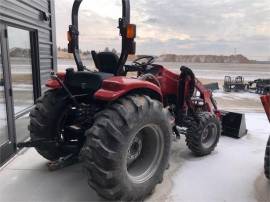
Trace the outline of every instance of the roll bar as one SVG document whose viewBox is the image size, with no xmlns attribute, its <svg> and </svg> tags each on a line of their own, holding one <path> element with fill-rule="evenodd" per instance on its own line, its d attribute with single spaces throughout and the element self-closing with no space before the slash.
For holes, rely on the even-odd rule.
<svg viewBox="0 0 270 202">
<path fill-rule="evenodd" d="M 129 54 L 135 54 L 136 44 L 133 39 L 136 37 L 136 26 L 132 25 L 135 33 L 132 37 L 128 37 L 128 28 L 130 24 L 130 1 L 128 0 L 122 0 L 122 18 L 119 19 L 119 24 L 120 34 L 122 38 L 122 44 L 121 53 L 118 65 L 118 74 L 122 73 L 124 64 L 125 64 Z M 68 51 L 69 53 L 73 53 L 74 57 L 78 70 L 79 71 L 83 71 L 85 68 L 82 61 L 80 56 L 79 41 L 79 30 L 78 15 L 80 6 L 83 0 L 74 0 L 72 11 L 72 25 L 69 26 L 68 37 L 69 42 L 68 47 Z"/>
</svg>

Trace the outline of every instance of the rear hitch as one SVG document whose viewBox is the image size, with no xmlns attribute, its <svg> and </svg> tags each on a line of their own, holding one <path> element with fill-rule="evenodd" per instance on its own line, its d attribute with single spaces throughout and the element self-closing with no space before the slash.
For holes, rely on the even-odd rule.
<svg viewBox="0 0 270 202">
<path fill-rule="evenodd" d="M 38 139 L 38 140 L 23 142 L 17 144 L 18 149 L 19 148 L 23 148 L 38 147 L 51 146 L 53 144 L 57 146 L 59 144 L 54 140 L 42 139 Z"/>
<path fill-rule="evenodd" d="M 50 162 L 47 164 L 48 168 L 50 171 L 54 171 L 70 166 L 75 164 L 79 162 L 79 158 L 77 154 L 71 154 L 65 157 L 59 158 L 58 160 Z"/>
<path fill-rule="evenodd" d="M 69 153 L 79 153 L 80 149 L 80 148 L 77 143 L 78 142 L 71 142 L 67 144 L 66 142 L 66 144 L 55 141 L 57 140 L 40 139 L 38 140 L 30 141 L 18 143 L 17 146 L 19 148 L 29 148 L 33 147 L 38 148 L 45 148 L 56 147 L 60 147 L 58 148 Z"/>
<path fill-rule="evenodd" d="M 77 163 L 79 162 L 79 154 L 78 156 L 79 151 L 78 147 L 74 145 L 65 145 L 60 148 L 63 150 L 65 150 L 73 153 L 64 157 L 59 158 L 58 160 L 47 163 L 47 166 L 50 171 L 53 171 L 61 169 Z M 17 145 L 18 148 L 22 148 L 39 147 L 58 146 L 59 146 L 59 142 L 58 144 L 55 140 L 40 139 L 38 140 L 25 142 L 19 143 Z"/>
</svg>

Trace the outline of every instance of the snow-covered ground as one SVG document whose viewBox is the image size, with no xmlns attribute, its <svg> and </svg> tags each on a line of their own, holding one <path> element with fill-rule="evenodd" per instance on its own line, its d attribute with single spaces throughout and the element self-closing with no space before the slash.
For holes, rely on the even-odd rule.
<svg viewBox="0 0 270 202">
<path fill-rule="evenodd" d="M 199 78 L 204 79 L 223 80 L 226 75 L 234 77 L 240 76 L 244 77 L 246 81 L 251 81 L 260 78 L 270 78 L 270 65 L 268 64 L 229 64 L 223 63 L 225 64 L 209 63 L 190 63 L 184 64 L 171 62 L 167 63 L 161 63 L 161 64 L 172 69 L 177 72 L 179 72 L 179 66 L 184 65 L 191 68 L 194 72 L 198 79 Z"/>
<path fill-rule="evenodd" d="M 234 93 L 236 92 L 227 93 L 222 90 L 218 90 L 213 92 L 213 95 L 216 100 L 218 104 L 218 108 L 222 110 L 234 111 L 243 113 L 258 112 L 264 112 L 261 102 L 260 97 L 260 95 L 254 93 L 244 92 Z"/>
<path fill-rule="evenodd" d="M 217 90 L 219 91 L 214 91 L 213 94 L 214 98 L 221 98 L 225 100 L 232 100 L 236 101 L 238 100 L 247 99 L 256 101 L 260 101 L 260 95 L 254 93 L 246 92 L 242 92 L 236 93 L 238 92 L 233 92 L 227 93 L 222 90 Z"/>
<path fill-rule="evenodd" d="M 172 192 L 172 198 L 176 201 L 183 199 L 183 201 L 214 201 L 244 201 L 242 202 L 255 201 L 260 197 L 267 199 L 262 196 L 257 196 L 256 189 L 257 183 L 257 179 L 261 177 L 263 170 L 263 162 L 266 142 L 270 129 L 268 121 L 265 118 L 265 114 L 247 114 L 247 124 L 249 131 L 247 136 L 239 140 L 223 137 L 222 138 L 215 153 L 211 156 L 199 159 L 190 159 L 181 167 L 181 171 L 176 176 L 174 180 L 175 185 Z M 268 192 L 267 200 L 270 201 L 269 194 Z"/>
<path fill-rule="evenodd" d="M 235 139 L 222 136 L 216 150 L 210 155 L 205 157 L 199 158 L 194 157 L 186 147 L 183 139 L 179 142 L 175 142 L 173 146 L 170 169 L 167 172 L 163 184 L 159 185 L 154 195 L 148 200 L 153 201 L 163 201 L 204 202 L 266 202 L 270 202 L 270 184 L 263 175 L 263 162 L 267 139 L 270 132 L 270 125 L 264 113 L 247 113 L 246 118 L 248 130 L 248 135 L 240 139 Z"/>
</svg>

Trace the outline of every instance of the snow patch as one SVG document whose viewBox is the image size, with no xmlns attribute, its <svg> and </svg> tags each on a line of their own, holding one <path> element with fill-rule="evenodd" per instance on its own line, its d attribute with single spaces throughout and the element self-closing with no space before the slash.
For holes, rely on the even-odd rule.
<svg viewBox="0 0 270 202">
<path fill-rule="evenodd" d="M 182 159 L 183 162 L 175 177 L 173 178 L 174 186 L 172 190 L 170 198 L 174 201 L 187 201 L 191 202 L 204 201 L 210 202 L 229 201 L 238 201 L 253 202 L 257 201 L 254 184 L 258 176 L 262 175 L 263 169 L 263 163 L 265 147 L 270 131 L 270 125 L 264 113 L 247 113 L 246 116 L 247 126 L 249 131 L 247 136 L 246 136 L 241 139 L 235 139 L 227 137 L 221 137 L 220 141 L 215 152 L 210 156 L 199 158 L 193 157 L 187 149 Z"/>
<path fill-rule="evenodd" d="M 217 90 L 219 91 L 214 91 L 213 94 L 214 98 L 221 98 L 227 100 L 234 100 L 249 99 L 253 100 L 260 101 L 260 95 L 254 93 L 246 92 L 233 92 L 227 93 L 222 90 Z"/>
</svg>

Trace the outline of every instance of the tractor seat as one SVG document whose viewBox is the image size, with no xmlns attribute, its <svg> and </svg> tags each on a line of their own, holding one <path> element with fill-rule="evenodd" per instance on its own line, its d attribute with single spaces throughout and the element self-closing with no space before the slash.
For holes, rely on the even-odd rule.
<svg viewBox="0 0 270 202">
<path fill-rule="evenodd" d="M 95 51 L 91 51 L 92 56 L 96 67 L 100 72 L 108 73 L 110 74 L 117 75 L 118 67 L 119 57 L 115 54 L 111 52 L 104 52 L 96 53 Z"/>
<path fill-rule="evenodd" d="M 104 79 L 105 80 L 106 79 L 115 76 L 112 74 L 100 72 L 90 72 L 82 71 L 76 72 L 72 69 L 68 69 L 70 70 L 67 70 L 65 83 L 71 92 L 76 95 L 76 94 L 80 94 L 85 93 L 90 94 L 95 92 L 101 88 Z"/>
</svg>

